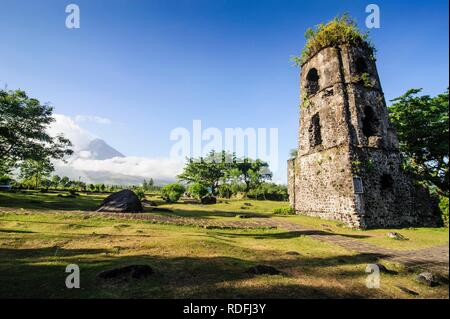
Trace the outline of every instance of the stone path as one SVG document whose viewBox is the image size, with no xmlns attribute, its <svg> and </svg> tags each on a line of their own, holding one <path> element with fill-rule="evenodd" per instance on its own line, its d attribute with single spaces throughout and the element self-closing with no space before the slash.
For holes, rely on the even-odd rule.
<svg viewBox="0 0 450 319">
<path fill-rule="evenodd" d="M 435 271 L 440 273 L 444 273 L 448 275 L 449 269 L 449 244 L 417 250 L 397 250 L 385 248 L 368 243 L 366 243 L 341 235 L 315 229 L 308 228 L 302 225 L 288 222 L 270 220 L 270 224 L 290 231 L 297 231 L 301 234 L 306 235 L 320 241 L 331 243 L 356 252 L 364 254 L 371 254 L 380 258 L 403 264 L 409 268 L 418 270 L 423 269 Z"/>
</svg>

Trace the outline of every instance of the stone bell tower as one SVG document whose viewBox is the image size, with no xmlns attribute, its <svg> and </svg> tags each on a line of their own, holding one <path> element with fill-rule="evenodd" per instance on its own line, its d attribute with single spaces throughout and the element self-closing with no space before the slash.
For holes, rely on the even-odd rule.
<svg viewBox="0 0 450 319">
<path fill-rule="evenodd" d="M 341 221 L 350 226 L 361 228 L 383 227 L 438 226 L 441 222 L 436 203 L 425 189 L 415 183 L 401 168 L 401 161 L 396 133 L 388 119 L 388 112 L 371 49 L 363 45 L 341 45 L 323 48 L 303 63 L 301 70 L 301 102 L 298 153 L 296 158 L 288 161 L 288 186 L 291 205 L 297 213 Z"/>
</svg>

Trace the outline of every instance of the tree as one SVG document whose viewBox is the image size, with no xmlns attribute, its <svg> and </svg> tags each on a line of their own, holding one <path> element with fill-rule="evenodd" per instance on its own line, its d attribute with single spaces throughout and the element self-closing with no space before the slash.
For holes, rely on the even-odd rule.
<svg viewBox="0 0 450 319">
<path fill-rule="evenodd" d="M 34 184 L 35 189 L 38 189 L 43 180 L 50 175 L 50 173 L 55 169 L 49 160 L 43 160 L 39 161 L 33 160 L 27 160 L 22 163 L 20 167 L 20 177 L 26 181 L 28 181 Z"/>
<path fill-rule="evenodd" d="M 417 96 L 421 89 L 410 89 L 403 95 L 391 101 L 396 103 L 389 107 L 390 118 L 397 131 L 401 151 L 404 158 L 404 166 L 416 175 L 416 178 L 430 186 L 435 187 L 438 194 L 449 197 L 449 169 L 448 165 L 449 155 L 449 101 L 448 88 L 445 93 L 432 97 L 427 95 L 421 96 Z"/>
<path fill-rule="evenodd" d="M 61 177 L 57 175 L 53 175 L 51 179 L 51 185 L 53 188 L 57 188 L 60 184 L 61 180 Z"/>
<path fill-rule="evenodd" d="M 70 180 L 67 176 L 65 176 L 61 178 L 60 183 L 60 184 L 63 189 L 69 186 Z"/>
<path fill-rule="evenodd" d="M 142 184 L 142 189 L 144 192 L 149 190 L 149 186 L 147 181 L 146 180 L 145 178 Z"/>
<path fill-rule="evenodd" d="M 252 160 L 248 158 L 244 158 L 243 161 L 238 162 L 235 164 L 237 169 L 240 171 L 242 179 L 246 186 L 245 191 L 246 193 L 252 188 L 256 187 L 265 180 L 269 180 L 272 178 L 272 174 L 268 168 L 268 163 L 262 161 L 258 159 L 256 160 Z"/>
<path fill-rule="evenodd" d="M 0 90 L 0 162 L 8 162 L 14 165 L 18 162 L 30 160 L 45 163 L 49 158 L 57 159 L 61 159 L 65 156 L 74 153 L 68 148 L 72 145 L 69 140 L 60 135 L 56 137 L 51 137 L 47 132 L 48 125 L 54 121 L 52 114 L 53 108 L 47 105 L 42 105 L 37 99 L 29 98 L 23 90 L 12 91 Z"/>
<path fill-rule="evenodd" d="M 194 159 L 191 158 L 185 166 L 182 173 L 177 176 L 179 180 L 191 183 L 200 183 L 209 188 L 213 195 L 217 195 L 217 188 L 221 180 L 225 175 L 226 170 L 230 168 L 230 162 L 227 158 L 226 152 L 218 153 L 211 151 L 206 158 Z"/>
</svg>

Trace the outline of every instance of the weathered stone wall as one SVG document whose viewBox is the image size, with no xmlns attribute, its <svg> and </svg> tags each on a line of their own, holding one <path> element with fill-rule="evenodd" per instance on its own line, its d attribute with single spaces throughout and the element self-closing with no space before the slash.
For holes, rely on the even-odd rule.
<svg viewBox="0 0 450 319">
<path fill-rule="evenodd" d="M 301 97 L 302 103 L 299 128 L 298 157 L 288 162 L 288 188 L 291 204 L 298 213 L 341 221 L 353 227 L 437 226 L 441 223 L 435 202 L 424 189 L 414 183 L 412 179 L 401 170 L 396 133 L 388 119 L 388 113 L 374 60 L 365 48 L 341 46 L 324 48 L 302 66 L 301 81 Z M 363 192 L 355 194 L 354 178 L 362 180 Z"/>
<path fill-rule="evenodd" d="M 409 175 L 402 171 L 400 164 L 401 163 L 400 154 L 396 152 L 373 148 L 363 147 L 361 148 L 353 147 L 352 154 L 352 158 L 354 173 L 362 178 L 364 188 L 364 192 L 361 196 L 362 203 L 360 213 L 362 221 L 362 226 L 367 228 L 380 227 L 438 226 L 441 224 L 436 200 L 430 197 L 426 189 L 415 183 Z"/>
<path fill-rule="evenodd" d="M 296 211 L 307 215 L 342 221 L 353 227 L 359 227 L 360 223 L 353 192 L 353 187 L 351 175 L 352 168 L 350 161 L 348 145 L 332 148 L 298 157 L 295 163 L 295 168 L 296 172 L 295 177 L 295 207 Z"/>
</svg>

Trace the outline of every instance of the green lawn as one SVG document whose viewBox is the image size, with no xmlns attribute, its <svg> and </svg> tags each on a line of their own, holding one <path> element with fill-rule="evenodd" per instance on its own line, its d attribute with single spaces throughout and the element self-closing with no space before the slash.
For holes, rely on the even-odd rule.
<svg viewBox="0 0 450 319">
<path fill-rule="evenodd" d="M 387 266 L 398 271 L 397 275 L 381 274 L 381 289 L 368 289 L 365 285 L 366 275 L 365 266 L 377 260 L 374 256 L 352 252 L 331 244 L 320 242 L 305 236 L 292 236 L 290 232 L 279 229 L 229 230 L 157 224 L 145 221 L 87 215 L 77 211 L 95 209 L 102 197 L 84 195 L 77 198 L 59 197 L 55 194 L 16 194 L 1 192 L 0 197 L 0 297 L 77 298 L 111 297 L 116 298 L 272 298 L 409 298 L 414 297 L 402 291 L 396 286 L 402 286 L 420 293 L 417 298 L 448 298 L 448 284 L 432 288 L 419 285 L 412 279 L 414 274 L 407 271 L 403 266 L 382 261 Z M 178 203 L 164 206 L 174 209 L 173 215 L 236 220 L 236 213 L 262 214 L 267 218 L 279 218 L 320 228 L 322 223 L 335 232 L 345 233 L 382 234 L 387 230 L 354 231 L 344 228 L 334 223 L 301 216 L 278 217 L 271 214 L 271 208 L 288 204 L 274 202 L 242 200 L 224 202 L 208 206 Z M 121 265 L 142 264 L 151 264 L 156 274 L 144 279 L 103 281 L 95 276 L 101 271 Z M 442 241 L 442 233 L 449 232 L 442 229 L 421 229 L 408 232 L 400 230 L 410 241 L 423 244 L 427 236 L 430 245 Z M 81 271 L 81 289 L 65 289 L 65 266 L 71 263 L 79 264 Z M 249 276 L 243 272 L 249 267 L 260 263 L 271 265 L 285 272 L 285 276 Z M 245 201 L 252 204 L 245 209 L 240 209 Z M 300 255 L 287 254 L 293 251 Z"/>
</svg>

